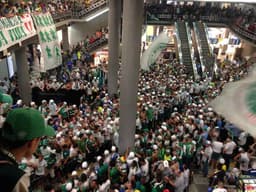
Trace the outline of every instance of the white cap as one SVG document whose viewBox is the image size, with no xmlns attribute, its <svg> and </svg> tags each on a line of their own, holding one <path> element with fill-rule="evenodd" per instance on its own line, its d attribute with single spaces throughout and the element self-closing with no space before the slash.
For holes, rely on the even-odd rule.
<svg viewBox="0 0 256 192">
<path fill-rule="evenodd" d="M 85 160 L 82 164 L 82 168 L 85 169 L 88 167 L 88 164 Z"/>
<path fill-rule="evenodd" d="M 105 157 L 107 155 L 109 155 L 109 151 L 107 150 L 105 150 L 104 153 Z"/>
<path fill-rule="evenodd" d="M 238 150 L 240 152 L 244 150 L 241 146 Z"/>
<path fill-rule="evenodd" d="M 18 105 L 21 105 L 22 104 L 22 100 L 20 98 L 17 102 Z"/>
<path fill-rule="evenodd" d="M 52 99 L 48 102 L 53 103 L 54 103 L 54 100 Z"/>
<path fill-rule="evenodd" d="M 168 128 L 164 125 L 162 125 L 161 128 L 166 131 L 167 129 Z"/>
<path fill-rule="evenodd" d="M 97 156 L 97 161 L 99 161 L 103 158 L 101 156 Z"/>
<path fill-rule="evenodd" d="M 158 134 L 157 139 L 162 140 L 162 136 L 160 134 L 159 136 Z"/>
<path fill-rule="evenodd" d="M 65 188 L 66 188 L 67 191 L 70 191 L 72 188 L 72 183 L 68 182 L 70 183 L 67 183 Z"/>
<path fill-rule="evenodd" d="M 30 104 L 32 106 L 36 105 L 35 104 L 35 102 L 31 101 Z"/>
<path fill-rule="evenodd" d="M 169 164 L 167 160 L 163 161 L 164 168 L 165 167 L 169 167 Z"/>
<path fill-rule="evenodd" d="M 77 171 L 72 171 L 71 176 L 77 176 Z"/>
<path fill-rule="evenodd" d="M 172 135 L 171 138 L 171 140 L 176 140 L 177 139 L 176 135 Z"/>
<path fill-rule="evenodd" d="M 220 158 L 219 161 L 220 164 L 225 164 L 225 159 L 224 158 Z"/>
<path fill-rule="evenodd" d="M 165 140 L 164 143 L 165 147 L 166 146 L 170 145 L 170 141 L 169 140 Z"/>
<path fill-rule="evenodd" d="M 129 159 L 133 159 L 135 157 L 135 153 L 131 151 L 128 156 Z"/>
<path fill-rule="evenodd" d="M 152 148 L 155 150 L 159 149 L 158 148 L 158 146 L 154 144 Z"/>
<path fill-rule="evenodd" d="M 114 146 L 112 146 L 111 149 L 112 152 L 115 152 L 116 151 L 116 147 Z"/>
</svg>

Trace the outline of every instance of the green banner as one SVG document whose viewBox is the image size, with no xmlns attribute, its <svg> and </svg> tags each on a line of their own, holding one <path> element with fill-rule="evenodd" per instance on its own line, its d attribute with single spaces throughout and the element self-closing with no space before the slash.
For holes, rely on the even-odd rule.
<svg viewBox="0 0 256 192">
<path fill-rule="evenodd" d="M 20 16 L 14 16 L 9 18 L 5 17 L 0 18 L 0 51 L 2 51 L 18 43 L 20 43 L 24 40 L 33 36 L 36 35 L 36 30 L 35 30 L 32 18 L 30 14 L 24 14 Z"/>
</svg>

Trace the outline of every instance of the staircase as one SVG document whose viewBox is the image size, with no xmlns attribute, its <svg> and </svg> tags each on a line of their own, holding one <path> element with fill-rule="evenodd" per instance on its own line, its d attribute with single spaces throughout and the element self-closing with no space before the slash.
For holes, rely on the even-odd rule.
<svg viewBox="0 0 256 192">
<path fill-rule="evenodd" d="M 178 21 L 175 23 L 176 29 L 177 39 L 178 43 L 179 55 L 180 59 L 180 63 L 184 65 L 186 68 L 186 72 L 188 75 L 195 76 L 193 67 L 193 63 L 191 53 L 191 46 L 189 40 L 187 28 L 186 23 L 183 21 Z"/>
<path fill-rule="evenodd" d="M 194 22 L 194 26 L 195 34 L 197 42 L 201 65 L 203 66 L 204 70 L 204 72 L 208 73 L 208 75 L 212 76 L 213 74 L 215 59 L 215 57 L 213 56 L 211 48 L 210 49 L 208 38 L 206 32 L 205 24 L 201 22 Z"/>
</svg>

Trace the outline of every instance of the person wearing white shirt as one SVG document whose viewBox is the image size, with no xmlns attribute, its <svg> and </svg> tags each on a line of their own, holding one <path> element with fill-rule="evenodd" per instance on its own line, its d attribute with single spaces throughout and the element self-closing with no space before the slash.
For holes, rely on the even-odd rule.
<svg viewBox="0 0 256 192">
<path fill-rule="evenodd" d="M 231 140 L 232 139 L 228 137 L 226 140 L 226 141 L 223 148 L 223 157 L 225 160 L 227 168 L 228 171 L 229 168 L 230 160 L 232 159 L 232 155 L 234 150 L 237 146 L 235 142 Z"/>
<path fill-rule="evenodd" d="M 213 152 L 212 148 L 211 143 L 208 139 L 206 142 L 206 146 L 204 150 L 201 152 L 202 156 L 202 167 L 203 165 L 202 169 L 203 175 L 206 177 L 208 174 L 209 164 L 211 160 L 211 157 Z"/>
<path fill-rule="evenodd" d="M 22 164 L 26 164 L 26 167 L 24 171 L 30 176 L 32 175 L 35 169 L 38 165 L 38 162 L 34 155 L 31 155 L 33 156 L 29 159 L 25 158 L 23 158 L 21 162 Z"/>
<path fill-rule="evenodd" d="M 35 170 L 35 175 L 40 176 L 40 177 L 45 175 L 45 169 L 47 166 L 47 164 L 46 159 L 45 161 L 42 155 L 39 155 L 38 161 L 38 165 L 36 169 Z"/>
<path fill-rule="evenodd" d="M 218 186 L 212 191 L 214 192 L 227 192 L 227 189 L 224 188 L 224 186 L 223 182 L 219 181 L 221 182 L 218 182 Z"/>
<path fill-rule="evenodd" d="M 223 143 L 219 141 L 213 141 L 212 144 L 213 153 L 212 154 L 212 166 L 214 170 L 216 167 L 217 162 L 219 159 L 222 151 L 223 145 Z"/>
</svg>

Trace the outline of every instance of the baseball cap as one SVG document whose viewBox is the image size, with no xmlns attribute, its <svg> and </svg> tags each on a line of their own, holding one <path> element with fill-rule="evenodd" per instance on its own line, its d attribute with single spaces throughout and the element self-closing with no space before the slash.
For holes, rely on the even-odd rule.
<svg viewBox="0 0 256 192">
<path fill-rule="evenodd" d="M 7 103 L 12 105 L 13 104 L 13 100 L 11 96 L 0 92 L 0 103 Z"/>
<path fill-rule="evenodd" d="M 9 141 L 27 141 L 44 136 L 54 136 L 55 134 L 54 129 L 46 124 L 44 119 L 40 112 L 38 110 L 31 108 L 18 108 L 10 111 L 9 112 L 3 125 L 1 132 L 1 138 L 3 138 Z"/>
</svg>

